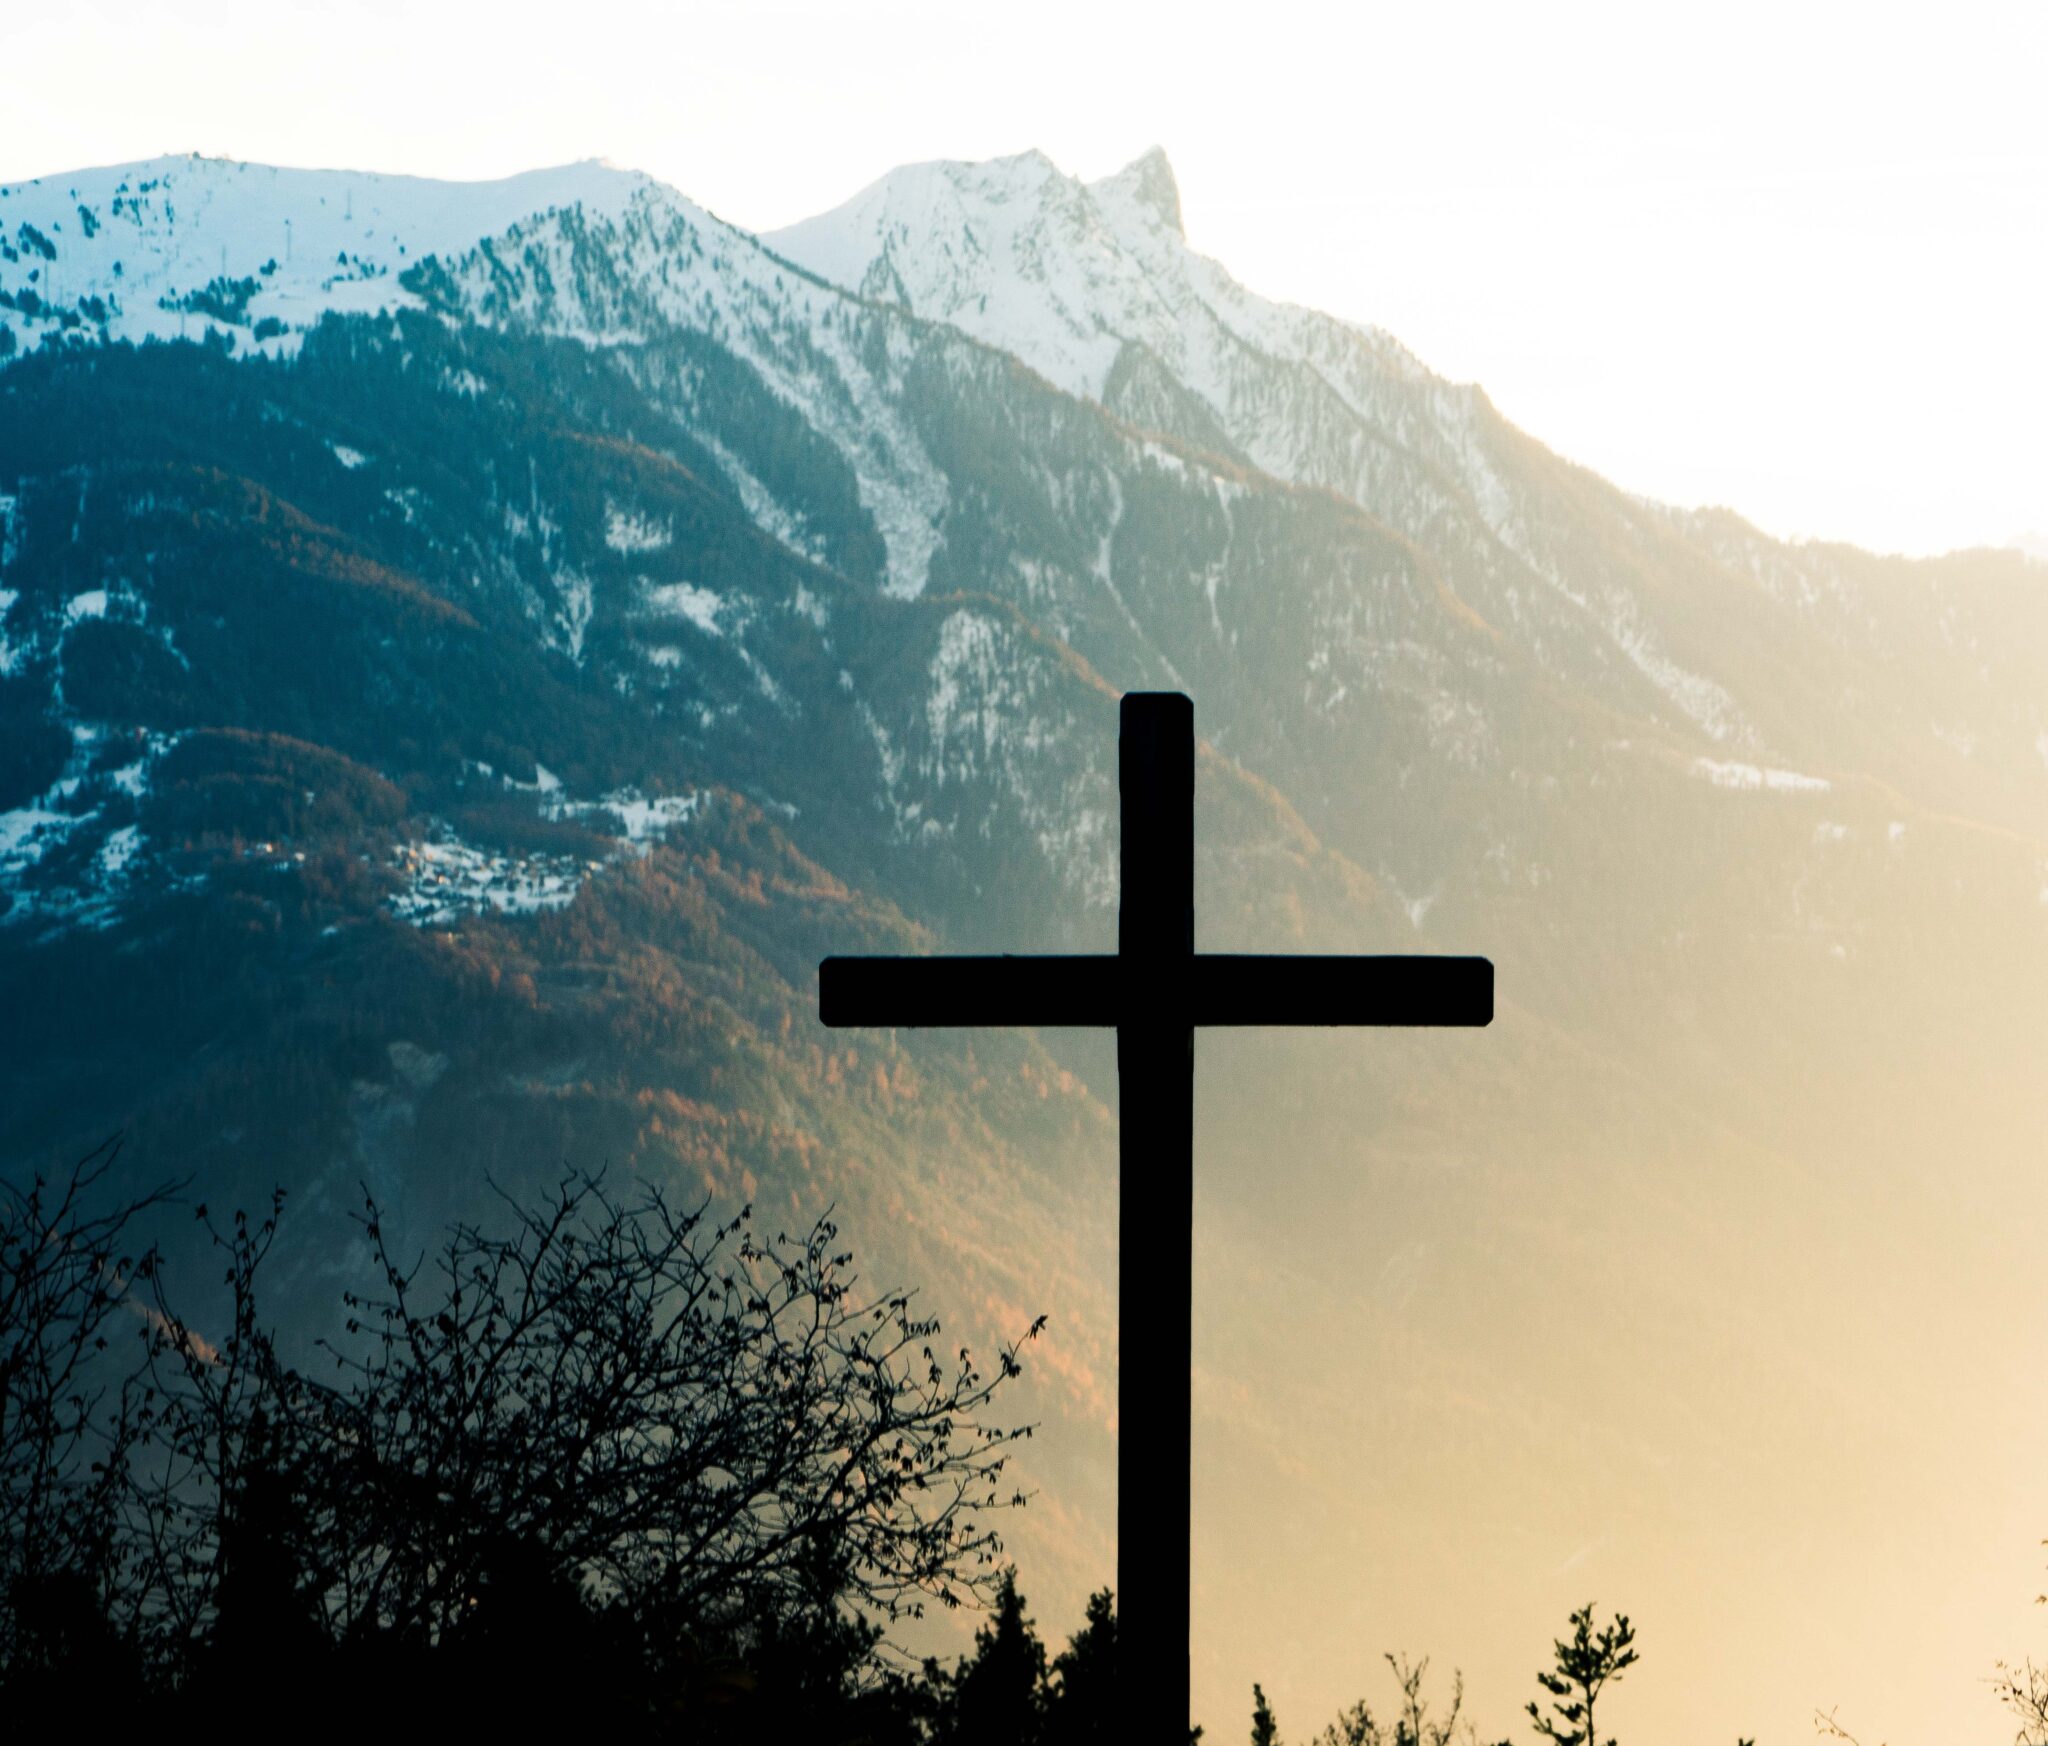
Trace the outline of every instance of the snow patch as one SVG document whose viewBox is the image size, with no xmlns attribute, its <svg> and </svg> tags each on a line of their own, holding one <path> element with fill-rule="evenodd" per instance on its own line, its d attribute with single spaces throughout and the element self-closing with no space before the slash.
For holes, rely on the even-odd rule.
<svg viewBox="0 0 2048 1746">
<path fill-rule="evenodd" d="M 567 798 L 558 779 L 539 766 L 536 783 L 507 785 L 541 794 L 541 815 L 555 821 L 574 819 L 607 831 L 616 841 L 602 857 L 493 851 L 468 842 L 444 824 L 426 841 L 401 844 L 392 853 L 400 884 L 385 902 L 393 915 L 418 927 L 446 927 L 469 915 L 523 916 L 560 909 L 571 903 L 588 879 L 623 854 L 644 856 L 672 830 L 697 817 L 707 797 L 701 792 L 649 798 L 636 788 L 621 789 L 590 802 Z"/>
<path fill-rule="evenodd" d="M 402 883 L 386 904 L 401 919 L 420 927 L 446 926 L 469 914 L 527 915 L 566 907 L 596 864 L 565 855 L 518 855 L 489 851 L 470 844 L 445 827 L 434 841 L 400 844 L 392 855 Z"/>
<path fill-rule="evenodd" d="M 728 446 L 707 430 L 694 430 L 695 438 L 713 455 L 740 498 L 741 504 L 754 524 L 786 549 L 799 556 L 815 562 L 823 562 L 826 555 L 823 539 L 806 531 L 796 517 L 776 500 L 761 481 Z"/>
<path fill-rule="evenodd" d="M 651 613 L 686 619 L 710 636 L 722 635 L 718 614 L 725 603 L 715 591 L 688 583 L 646 586 L 643 597 L 647 608 Z"/>
<path fill-rule="evenodd" d="M 1692 772 L 1719 787 L 1741 791 L 1765 791 L 1785 793 L 1817 793 L 1830 791 L 1832 784 L 1825 779 L 1782 769 L 1765 768 L 1746 763 L 1699 758 L 1690 765 Z"/>
<path fill-rule="evenodd" d="M 926 701 L 927 728 L 934 746 L 943 750 L 956 731 L 980 739 L 983 757 L 993 753 L 1001 725 L 1000 712 L 985 701 L 1000 679 L 1001 659 L 995 627 L 984 617 L 966 610 L 956 610 L 945 620 L 929 670 L 930 689 Z M 934 772 L 938 783 L 944 785 L 946 765 L 942 756 Z M 970 693 L 980 706 L 962 707 Z"/>
<path fill-rule="evenodd" d="M 672 536 L 668 526 L 636 512 L 624 511 L 607 503 L 606 545 L 617 553 L 642 553 L 663 550 L 671 544 Z"/>
<path fill-rule="evenodd" d="M 545 766 L 536 762 L 534 781 L 523 782 L 508 774 L 501 776 L 502 783 L 508 788 L 525 792 L 552 795 L 560 792 L 563 786 L 559 778 Z M 488 774 L 490 766 L 479 764 L 478 768 Z"/>
<path fill-rule="evenodd" d="M 0 883 L 39 860 L 47 849 L 64 840 L 83 821 L 81 816 L 51 811 L 35 804 L 0 813 Z"/>
<path fill-rule="evenodd" d="M 982 163 L 931 163 L 895 170 L 840 208 L 763 237 L 769 248 L 848 290 L 907 308 L 921 317 L 953 324 L 983 342 L 1013 353 L 1068 393 L 1099 398 L 1124 340 L 1101 319 L 1103 309 L 1159 304 L 1140 267 L 1120 248 L 1087 190 L 1036 151 Z"/>
<path fill-rule="evenodd" d="M 121 876 L 142 846 L 140 828 L 132 824 L 117 829 L 109 833 L 98 854 L 98 866 L 103 877 L 112 878 Z"/>
<path fill-rule="evenodd" d="M 564 642 L 571 660 L 581 664 L 586 633 L 591 622 L 594 609 L 594 591 L 590 579 L 577 571 L 565 568 L 557 573 L 555 579 L 561 602 L 556 620 L 564 634 Z"/>
<path fill-rule="evenodd" d="M 643 854 L 675 828 L 696 818 L 706 798 L 702 792 L 649 798 L 633 787 L 608 794 L 595 801 L 562 801 L 544 808 L 549 818 L 575 818 L 595 823 L 609 819 L 628 843 Z"/>
</svg>

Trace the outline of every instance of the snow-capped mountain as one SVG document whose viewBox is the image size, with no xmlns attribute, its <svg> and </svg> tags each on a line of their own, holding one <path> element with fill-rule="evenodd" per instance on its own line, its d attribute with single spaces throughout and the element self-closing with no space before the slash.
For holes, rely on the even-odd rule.
<svg viewBox="0 0 2048 1746">
<path fill-rule="evenodd" d="M 2048 603 L 2017 552 L 1912 563 L 1768 540 L 1732 515 L 1644 504 L 1565 462 L 1379 332 L 1260 298 L 1187 243 L 1171 169 L 1160 153 L 1085 185 L 1038 157 L 900 170 L 831 214 L 756 238 L 649 178 L 591 163 L 478 185 L 171 158 L 0 189 L 0 974 L 0 1162 L 45 1163 L 125 1122 L 137 1172 L 194 1173 L 252 1198 L 288 1163 L 309 1218 L 338 1225 L 359 1180 L 424 1222 L 463 1206 L 474 1181 L 596 1155 L 724 1197 L 844 1205 L 901 1278 L 949 1281 L 990 1322 L 1061 1299 L 1042 1400 L 1074 1451 L 1054 1594 L 1101 1580 L 1112 1346 L 1109 1062 L 1066 1039 L 827 1036 L 813 1024 L 813 964 L 828 949 L 1104 947 L 1116 905 L 1115 693 L 1184 685 L 1199 706 L 1202 944 L 1215 949 L 1484 949 L 1502 964 L 1502 1021 L 1472 1049 L 1395 1037 L 1355 1055 L 1250 1051 L 1203 1090 L 1206 1273 L 1303 1293 L 1411 1394 L 1425 1433 L 1288 1410 L 1403 1496 L 1434 1495 L 1446 1452 L 1495 1445 L 1584 1457 L 1579 1416 L 1527 1389 L 1559 1347 L 1627 1301 L 1602 1412 L 1692 1450 L 1698 1376 L 1732 1374 L 1747 1428 L 1681 1477 L 1718 1498 L 1802 1434 L 1785 1401 L 1843 1416 L 1907 1386 L 1857 1358 L 1817 1376 L 1778 1337 L 1801 1317 L 1886 1314 L 1806 1296 L 1810 1257 L 1871 1236 L 1870 1205 L 1904 1205 L 1976 1275 L 2011 1265 L 2033 1226 L 1994 1204 L 2040 1109 L 2024 1039 L 2048 966 Z M 1287 1492 L 1285 1453 L 1243 1408 L 1299 1365 L 1221 1310 L 1202 1325 L 1208 1434 L 1243 1495 Z M 1959 1148 L 1997 1161 L 1969 1195 L 1925 1166 Z M 1754 1310 L 1737 1334 L 1696 1312 L 1733 1292 Z M 1917 1371 L 1919 1422 L 1966 1423 Z M 1363 1202 L 1423 1219 L 1406 1237 Z"/>
<path fill-rule="evenodd" d="M 968 845 L 1023 831 L 1051 888 L 1107 905 L 1105 806 L 1055 830 L 1081 790 L 1057 767 L 1009 752 L 1019 627 L 1050 638 L 1114 684 L 1189 684 L 1214 742 L 1290 797 L 1308 825 L 1394 892 L 1415 926 L 1458 926 L 1550 876 L 1557 797 L 1767 792 L 1839 795 L 1873 782 L 1917 804 L 2032 832 L 2048 814 L 2048 717 L 2026 676 L 2048 648 L 2048 624 L 2017 557 L 1928 569 L 1767 541 L 1729 516 L 1682 514 L 1627 498 L 1555 458 L 1379 333 L 1258 297 L 1186 243 L 1172 171 L 1158 152 L 1092 185 L 1039 156 L 899 170 L 833 213 L 757 239 L 646 177 L 592 163 L 477 185 L 170 158 L 1 189 L 0 318 L 19 353 L 186 335 L 285 382 L 322 380 L 344 353 L 434 372 L 408 390 L 488 458 L 465 503 L 382 408 L 308 413 L 290 495 L 443 601 L 608 684 L 623 706 L 677 715 L 703 757 L 747 760 L 837 711 L 868 772 L 837 799 L 873 807 L 930 901 L 936 847 L 962 897 L 987 884 Z M 189 672 L 191 628 L 132 567 L 47 581 L 60 485 L 23 432 L 6 479 L 0 656 L 21 710 L 72 724 L 23 764 L 4 841 L 19 913 L 49 911 L 53 844 L 77 836 L 97 735 L 120 718 L 79 710 L 76 652 L 140 640 Z M 545 402 L 677 470 L 612 482 L 583 512 L 551 498 L 533 446 L 504 427 L 513 405 Z M 844 643 L 882 604 L 951 597 L 917 687 L 864 689 Z M 149 859 L 78 840 L 76 891 L 105 894 Z M 85 501 L 135 518 L 189 492 L 156 481 Z M 1689 888 L 1684 861 L 1637 887 L 1675 915 Z M 1418 783 L 1458 804 L 1390 832 Z M 501 368 L 525 346 L 546 374 L 514 387 Z M 611 787 L 563 801 L 599 809 Z"/>
<path fill-rule="evenodd" d="M 857 293 L 951 325 L 1022 359 L 1068 392 L 1276 478 L 1335 490 L 1439 560 L 1463 601 L 1578 690 L 1633 713 L 1644 708 L 1729 752 L 1822 768 L 1855 761 L 1832 714 L 1785 707 L 1793 698 L 1858 697 L 1860 710 L 1894 710 L 1893 737 L 1971 743 L 1975 767 L 1949 766 L 1933 780 L 1988 796 L 1984 764 L 2031 793 L 2005 820 L 2039 827 L 2042 721 L 2026 681 L 2042 629 L 2030 592 L 2006 569 L 1987 617 L 1979 590 L 1904 587 L 1852 577 L 1872 568 L 1862 553 L 1770 541 L 1727 514 L 1681 512 L 1629 497 L 1550 454 L 1499 416 L 1478 388 L 1444 382 L 1384 332 L 1259 296 L 1186 241 L 1172 167 L 1155 149 L 1111 177 L 1084 184 L 1036 152 L 982 164 L 932 163 L 895 170 L 836 210 L 764 237 L 769 246 Z M 1987 691 L 1967 660 L 1937 678 L 1919 661 L 1930 634 L 1999 676 Z M 2022 660 L 2010 663 L 2014 616 L 2025 623 Z"/>
<path fill-rule="evenodd" d="M 0 187 L 0 326 L 22 350 L 69 332 L 135 342 L 220 335 L 275 355 L 293 350 L 305 329 L 327 314 L 366 314 L 417 303 L 399 282 L 409 267 L 434 253 L 461 252 L 537 213 L 573 207 L 595 215 L 615 215 L 656 186 L 644 175 L 592 161 L 482 182 L 458 183 L 370 172 L 289 169 L 193 155 L 169 156 Z"/>
<path fill-rule="evenodd" d="M 265 440 L 293 454 L 287 500 L 461 616 L 608 686 L 619 708 L 675 719 L 707 769 L 773 771 L 761 790 L 788 802 L 814 770 L 778 751 L 824 723 L 863 768 L 808 817 L 879 875 L 864 818 L 924 904 L 970 932 L 994 873 L 975 844 L 1032 844 L 1033 912 L 1071 932 L 1111 903 L 1109 811 L 1099 779 L 1044 755 L 1023 653 L 1043 636 L 1113 683 L 1191 686 L 1213 742 L 1289 797 L 1309 828 L 1383 884 L 1412 929 L 1466 927 L 1555 876 L 1558 808 L 1714 810 L 1729 792 L 1848 796 L 1874 784 L 1915 805 L 2032 832 L 2048 812 L 2048 717 L 2026 676 L 2048 651 L 2048 624 L 2018 558 L 1919 568 L 1767 541 L 1729 516 L 1680 514 L 1627 498 L 1555 458 L 1379 333 L 1258 297 L 1186 243 L 1172 170 L 1160 152 L 1086 185 L 1039 156 L 903 169 L 822 218 L 757 239 L 646 177 L 592 163 L 477 185 L 172 158 L 1 189 L 0 316 L 20 353 L 197 335 L 233 381 L 399 380 L 415 422 L 446 427 L 437 452 L 390 425 L 388 405 L 319 406 Z M 24 742 L 0 848 L 19 916 L 95 913 L 153 864 L 147 842 L 80 798 L 109 789 L 94 737 L 133 726 L 167 746 L 176 724 L 79 704 L 84 656 L 195 669 L 190 644 L 214 634 L 124 560 L 53 583 L 51 538 L 89 461 L 49 474 L 54 445 L 21 430 L 0 485 L 0 664 L 38 735 Z M 848 651 L 888 602 L 934 601 L 927 666 L 868 683 Z M 126 527 L 194 494 L 147 471 L 136 485 L 104 471 L 82 500 Z M 1694 870 L 1682 855 L 1633 873 L 1638 900 L 1681 933 Z M 626 446 L 599 487 L 588 449 L 517 431 L 535 406 Z M 549 802 L 593 820 L 635 783 L 618 771 Z M 581 883 L 504 861 L 507 888 L 573 894 Z M 197 434 L 181 451 L 211 467 L 221 460 Z"/>
<path fill-rule="evenodd" d="M 1170 429 L 1291 482 L 1328 485 L 1422 530 L 1451 512 L 1475 513 L 1497 535 L 1512 515 L 1508 490 L 1488 449 L 1484 396 L 1436 377 L 1388 334 L 1254 294 L 1185 239 L 1173 169 L 1156 148 L 1111 177 L 1083 184 L 1036 152 L 984 164 L 934 163 L 895 171 L 838 209 L 763 238 L 770 247 L 846 288 L 955 326 L 1023 360 L 1066 391 L 1098 401 L 1148 427 Z"/>
<path fill-rule="evenodd" d="M 981 164 L 933 163 L 894 171 L 838 209 L 763 238 L 769 247 L 857 294 L 950 325 L 1021 359 L 1063 390 L 1101 403 L 1143 427 L 1164 430 L 1289 482 L 1332 485 L 1411 532 L 1476 508 L 1504 522 L 1507 494 L 1474 430 L 1484 399 L 1435 377 L 1388 335 L 1254 295 L 1186 242 L 1173 169 L 1157 149 L 1110 177 L 1088 184 L 1063 174 L 1040 152 Z"/>
<path fill-rule="evenodd" d="M 1187 298 L 1184 287 L 1155 281 L 1125 234 L 1180 233 L 1178 193 L 1163 154 L 1153 153 L 1115 178 L 1090 186 L 1063 174 L 1042 153 L 1031 152 L 985 163 L 937 162 L 894 171 L 840 208 L 763 237 L 768 246 L 835 284 L 949 324 L 1017 356 L 1067 392 L 1102 400 L 1125 346 L 1150 344 L 1182 376 L 1201 370 L 1228 338 L 1206 307 Z"/>
<path fill-rule="evenodd" d="M 1248 371 L 1262 360 L 1304 365 L 1340 360 L 1341 389 L 1369 400 L 1381 376 L 1420 384 L 1433 379 L 1391 336 L 1257 297 L 1186 243 L 1175 172 L 1156 148 L 1114 175 L 1089 184 L 1066 175 L 1040 152 L 982 163 L 937 162 L 895 170 L 837 209 L 762 237 L 766 245 L 836 284 L 950 324 L 1021 358 L 1067 392 L 1106 401 L 1119 374 L 1142 368 L 1137 353 L 1147 353 L 1224 421 L 1257 435 L 1251 408 L 1241 402 Z M 1356 347 L 1374 361 L 1362 374 L 1348 355 Z"/>
</svg>

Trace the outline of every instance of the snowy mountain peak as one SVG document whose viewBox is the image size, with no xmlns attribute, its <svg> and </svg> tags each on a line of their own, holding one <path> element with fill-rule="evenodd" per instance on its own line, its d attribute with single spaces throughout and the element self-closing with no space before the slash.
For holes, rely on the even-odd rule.
<svg viewBox="0 0 2048 1746">
<path fill-rule="evenodd" d="M 1037 152 L 980 163 L 938 162 L 896 170 L 829 212 L 763 238 L 769 247 L 831 283 L 954 326 L 1021 359 L 1069 393 L 1108 402 L 1139 422 L 1157 422 L 1153 407 L 1119 401 L 1111 380 L 1121 358 L 1130 372 L 1162 367 L 1220 421 L 1213 436 L 1289 480 L 1314 476 L 1291 450 L 1292 436 L 1265 428 L 1272 362 L 1306 365 L 1332 384 L 1344 417 L 1357 416 L 1393 382 L 1403 391 L 1430 378 L 1387 335 L 1260 298 L 1185 243 L 1177 181 L 1165 153 L 1156 146 L 1115 174 L 1090 184 L 1066 175 Z"/>
<path fill-rule="evenodd" d="M 1102 200 L 1150 215 L 1156 222 L 1184 239 L 1185 233 L 1177 179 L 1164 149 L 1155 145 L 1114 175 L 1089 184 L 1090 192 Z"/>
<path fill-rule="evenodd" d="M 838 208 L 762 238 L 769 248 L 829 282 L 868 298 L 958 326 L 980 340 L 1013 351 L 1063 390 L 1098 396 L 1122 343 L 1102 318 L 1102 310 L 1124 307 L 1144 290 L 1087 188 L 1036 150 L 981 162 L 941 161 L 908 166 L 889 173 Z"/>
<path fill-rule="evenodd" d="M 399 281 L 423 256 L 458 254 L 536 214 L 579 206 L 592 215 L 617 216 L 654 184 L 646 175 L 590 160 L 489 181 L 456 182 L 364 171 L 293 169 L 183 154 L 0 185 L 0 356 L 66 333 L 134 341 L 223 334 L 244 349 L 289 350 L 301 332 L 328 312 L 367 313 L 412 301 Z"/>
</svg>

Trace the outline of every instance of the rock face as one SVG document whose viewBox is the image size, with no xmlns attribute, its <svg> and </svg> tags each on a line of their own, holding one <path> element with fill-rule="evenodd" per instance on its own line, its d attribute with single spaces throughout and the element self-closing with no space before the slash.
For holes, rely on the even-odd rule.
<svg viewBox="0 0 2048 1746">
<path fill-rule="evenodd" d="M 1555 456 L 1380 333 L 1258 298 L 1186 243 L 1172 169 L 1158 152 L 1088 185 L 1039 156 L 898 170 L 832 214 L 756 239 L 645 177 L 591 164 L 474 186 L 172 158 L 0 190 L 0 793 L 0 1161 L 27 1170 L 124 1126 L 138 1177 L 204 1175 L 214 1201 L 293 1187 L 302 1250 L 291 1303 L 308 1321 L 354 1263 L 346 1216 L 363 1181 L 419 1227 L 481 1205 L 482 1183 L 599 1164 L 798 1216 L 832 1202 L 881 1277 L 924 1282 L 983 1343 L 1050 1309 L 1038 1478 L 1061 1503 L 1017 1542 L 1049 1623 L 1109 1571 L 1115 1206 L 1112 1056 L 1074 1037 L 836 1036 L 815 1026 L 812 966 L 831 949 L 1102 949 L 1115 937 L 1115 695 L 1180 686 L 1199 707 L 1201 944 L 1212 949 L 1481 950 L 1501 965 L 1502 1020 L 1482 1039 L 1204 1040 L 1197 1403 L 1204 1448 L 1198 1700 L 1219 1716 L 1306 1601 L 1357 1586 L 1349 1545 L 1385 1592 L 1475 1592 L 1504 1537 L 1519 1547 L 1456 1656 L 1519 1670 L 1553 1613 L 1541 1574 L 1601 1531 L 1587 1475 L 1647 1524 L 1602 1568 L 1648 1618 L 1670 1570 L 1736 1572 L 1712 1520 L 1793 1536 L 1866 1531 L 1854 1499 L 1939 1476 L 1943 1495 L 2000 1496 L 2011 1426 L 1955 1396 L 2039 1360 L 1983 1281 L 2025 1275 L 2041 1223 L 2019 1192 L 2041 1116 L 2029 1041 L 2048 964 L 2048 618 L 2037 565 L 2015 552 L 1911 563 L 1768 540 L 1732 516 L 1636 501 Z M 1336 1530 L 1305 1546 L 1259 1507 L 1307 1476 Z M 1930 1519 L 1890 1550 L 1915 1570 L 1984 1523 Z M 1828 1486 L 1817 1422 L 1856 1428 L 1858 1489 Z M 1548 1385 L 1562 1350 L 1586 1355 L 1573 1390 Z"/>
</svg>

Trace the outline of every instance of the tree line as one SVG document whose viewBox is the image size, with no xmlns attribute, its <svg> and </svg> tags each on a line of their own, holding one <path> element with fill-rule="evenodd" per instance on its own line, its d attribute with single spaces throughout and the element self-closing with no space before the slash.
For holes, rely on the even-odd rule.
<svg viewBox="0 0 2048 1746">
<path fill-rule="evenodd" d="M 1571 1614 L 1568 1635 L 1554 1641 L 1552 1664 L 1535 1675 L 1544 1697 L 1527 1703 L 1526 1712 L 1535 1735 L 1552 1746 L 1602 1746 L 1597 1728 L 1597 1703 L 1603 1692 L 1639 1660 L 1632 1624 L 1625 1614 L 1596 1629 L 1592 1603 Z M 1477 1728 L 1465 1711 L 1462 1674 L 1453 1672 L 1448 1699 L 1440 1710 L 1425 1688 L 1429 1659 L 1389 1653 L 1385 1657 L 1398 1694 L 1391 1708 L 1378 1711 L 1361 1697 L 1312 1739 L 1311 1746 L 1480 1746 Z M 1282 1746 L 1276 1715 L 1262 1687 L 1254 1683 L 1250 1746 Z M 1616 1746 L 1611 1735 L 1604 1746 Z"/>
<path fill-rule="evenodd" d="M 167 1189 L 125 1200 L 109 1194 L 119 1147 L 108 1145 L 61 1181 L 0 1186 L 0 1710 L 12 1717 L 286 1722 L 316 1734 L 374 1726 L 634 1727 L 689 1741 L 798 1740 L 857 1746 L 1082 1746 L 1130 1737 L 1119 1681 L 1115 1597 L 1105 1588 L 1057 1655 L 1039 1637 L 995 1524 L 1025 1499 L 1005 1470 L 1029 1429 L 991 1416 L 1043 1317 L 985 1364 L 900 1293 L 864 1293 L 832 1219 L 766 1237 L 746 1209 L 727 1219 L 575 1174 L 536 1200 L 501 1195 L 496 1222 L 458 1222 L 408 1264 L 367 1192 L 357 1214 L 363 1284 L 342 1293 L 343 1322 L 288 1361 L 257 1294 L 284 1203 L 220 1219 Z M 1599 1623 L 1591 1603 L 1572 1613 L 1525 1715 L 1546 1746 L 1617 1746 L 1597 1720 L 1602 1698 L 1640 1659 L 1629 1617 Z M 1428 1660 L 1387 1655 L 1396 1695 L 1381 1709 L 1362 1698 L 1312 1737 L 1311 1746 L 1480 1746 L 1458 1673 L 1441 1699 L 1427 1689 Z M 189 1212 L 221 1270 L 218 1305 L 189 1319 L 170 1295 L 162 1252 L 140 1235 L 174 1208 Z M 897 1628 L 937 1607 L 983 1610 L 972 1650 L 949 1661 L 906 1653 Z M 2031 1663 L 1999 1670 L 1997 1686 L 2027 1743 L 2048 1742 L 2048 1677 Z M 1281 1746 L 1272 1703 L 1253 1685 L 1250 1746 Z"/>
<path fill-rule="evenodd" d="M 64 1182 L 6 1189 L 0 1220 L 0 1695 L 13 1713 L 298 1714 L 366 1691 L 409 1725 L 656 1723 L 686 1737 L 946 1742 L 976 1738 L 1022 1615 L 994 1522 L 1024 1500 L 1004 1471 L 1027 1428 L 992 1423 L 989 1412 L 1036 1326 L 984 1363 L 902 1293 L 864 1295 L 832 1221 L 768 1237 L 745 1210 L 728 1220 L 576 1176 L 536 1203 L 503 1199 L 496 1224 L 457 1223 L 430 1255 L 408 1263 L 367 1195 L 357 1215 L 367 1286 L 343 1294 L 343 1325 L 289 1362 L 258 1298 L 283 1200 L 259 1216 L 189 1208 L 221 1270 L 218 1311 L 188 1318 L 170 1295 L 162 1253 L 132 1244 L 175 1198 L 165 1192 L 100 1207 L 115 1159 L 109 1148 Z M 1093 1737 L 1072 1721 L 1107 1694 L 1115 1615 L 1106 1592 L 1062 1658 L 1033 1668 L 1034 1706 L 1068 1738 Z M 993 1607 L 994 1624 L 958 1666 L 914 1662 L 891 1644 L 892 1628 L 933 1608 Z"/>
</svg>

